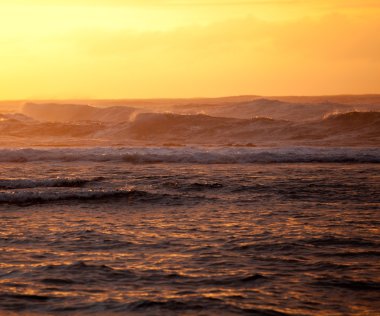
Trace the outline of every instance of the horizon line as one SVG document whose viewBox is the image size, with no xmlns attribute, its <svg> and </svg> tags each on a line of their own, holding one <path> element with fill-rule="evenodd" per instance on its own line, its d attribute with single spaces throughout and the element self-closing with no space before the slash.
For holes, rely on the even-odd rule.
<svg viewBox="0 0 380 316">
<path fill-rule="evenodd" d="M 298 95 L 294 94 L 284 95 L 267 95 L 247 94 L 235 95 L 213 96 L 205 96 L 183 97 L 120 97 L 114 98 L 110 97 L 98 98 L 86 98 L 80 97 L 81 98 L 74 97 L 70 98 L 32 98 L 10 99 L 0 99 L 0 102 L 8 102 L 43 101 L 64 101 L 68 100 L 83 101 L 109 101 L 138 100 L 185 100 L 208 99 L 238 98 L 241 97 L 270 98 L 281 97 L 331 97 L 354 96 L 380 96 L 380 92 L 375 93 L 362 93 L 354 94 L 350 93 L 328 94 L 302 94 Z"/>
</svg>

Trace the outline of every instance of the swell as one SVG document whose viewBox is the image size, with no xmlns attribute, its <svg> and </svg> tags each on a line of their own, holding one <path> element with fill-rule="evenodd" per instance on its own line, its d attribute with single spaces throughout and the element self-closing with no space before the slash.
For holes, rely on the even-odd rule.
<svg viewBox="0 0 380 316">
<path fill-rule="evenodd" d="M 89 183 L 98 182 L 105 179 L 101 177 L 96 177 L 91 179 L 79 178 L 63 178 L 41 179 L 0 179 L 0 189 L 24 189 L 29 188 L 50 187 L 82 187 Z"/>
<path fill-rule="evenodd" d="M 207 164 L 228 164 L 251 163 L 380 163 L 380 148 L 355 148 L 297 147 L 275 148 L 227 148 L 223 147 L 219 148 L 196 147 L 174 148 L 164 148 L 160 147 L 146 148 L 125 147 L 121 148 L 65 148 L 35 149 L 31 148 L 15 149 L 0 149 L 0 162 L 12 162 L 16 163 L 37 162 L 74 162 L 79 161 L 102 162 L 122 162 L 138 164 L 161 163 L 184 163 Z"/>
<path fill-rule="evenodd" d="M 359 248 L 362 251 L 372 248 L 376 250 L 380 248 L 380 244 L 376 242 L 360 238 L 340 237 L 323 236 L 319 238 L 305 239 L 291 240 L 287 242 L 283 241 L 279 242 L 246 244 L 234 245 L 230 248 L 227 247 L 228 250 L 251 251 L 263 252 L 267 251 L 271 252 L 292 251 L 296 249 L 300 251 L 303 250 L 313 249 L 314 250 L 319 249 L 324 250 L 330 247 L 338 248 L 342 251 L 348 250 L 352 251 Z M 366 252 L 354 253 L 350 252 L 351 254 L 375 255 L 380 254 L 376 251 Z M 337 254 L 329 254 L 332 256 Z"/>
<path fill-rule="evenodd" d="M 354 291 L 376 291 L 376 292 L 380 291 L 380 282 L 363 280 L 338 279 L 330 278 L 321 278 L 317 281 L 313 283 L 318 286 L 330 287 L 334 287 L 348 289 Z"/>
<path fill-rule="evenodd" d="M 0 204 L 19 205 L 26 205 L 47 203 L 51 202 L 68 201 L 88 202 L 95 201 L 107 201 L 117 199 L 126 199 L 129 201 L 148 201 L 164 199 L 168 197 L 166 194 L 156 194 L 144 191 L 129 189 L 114 189 L 110 190 L 94 189 L 88 189 L 86 190 L 74 191 L 70 192 L 40 191 L 35 192 L 33 191 L 22 191 L 0 192 Z"/>
<path fill-rule="evenodd" d="M 247 308 L 240 304 L 244 297 L 231 295 L 228 300 L 203 296 L 198 294 L 197 288 L 204 287 L 226 286 L 228 288 L 235 286 L 248 288 L 260 286 L 261 282 L 268 282 L 267 278 L 260 274 L 254 274 L 236 273 L 235 275 L 210 277 L 185 275 L 178 273 L 160 270 L 147 270 L 122 268 L 118 269 L 108 265 L 82 261 L 66 264 L 50 264 L 36 267 L 26 273 L 13 273 L 12 278 L 16 280 L 20 278 L 32 278 L 36 284 L 46 288 L 54 289 L 54 293 L 45 292 L 45 294 L 22 294 L 11 291 L 0 293 L 0 306 L 7 306 L 21 310 L 31 308 L 33 304 L 48 301 L 50 302 L 49 311 L 60 312 L 92 312 L 105 309 L 109 312 L 127 313 L 136 312 L 143 314 L 175 315 L 190 312 L 203 312 L 207 310 L 207 315 L 224 314 L 270 315 L 286 315 L 273 309 Z M 106 284 L 111 282 L 116 289 L 129 285 L 142 283 L 148 289 L 151 285 L 166 287 L 168 283 L 177 287 L 177 297 L 137 297 L 133 296 L 122 301 L 109 299 L 103 301 L 99 300 L 95 302 L 79 302 L 71 300 L 72 296 L 56 296 L 57 292 L 61 291 L 73 293 L 77 290 L 83 290 L 83 286 L 91 289 L 100 284 Z M 108 289 L 104 288 L 98 288 L 95 292 L 105 294 Z M 38 311 L 44 311 L 45 307 L 40 305 Z"/>
</svg>

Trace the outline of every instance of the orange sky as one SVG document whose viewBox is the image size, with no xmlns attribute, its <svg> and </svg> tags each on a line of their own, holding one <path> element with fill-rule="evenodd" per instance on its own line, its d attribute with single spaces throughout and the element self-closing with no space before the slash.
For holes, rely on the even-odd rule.
<svg viewBox="0 0 380 316">
<path fill-rule="evenodd" d="M 0 99 L 105 98 L 136 98 L 214 96 L 248 94 L 274 95 L 349 94 L 380 92 L 380 1 L 352 0 L 272 0 L 218 0 L 50 0 L 0 0 Z"/>
</svg>

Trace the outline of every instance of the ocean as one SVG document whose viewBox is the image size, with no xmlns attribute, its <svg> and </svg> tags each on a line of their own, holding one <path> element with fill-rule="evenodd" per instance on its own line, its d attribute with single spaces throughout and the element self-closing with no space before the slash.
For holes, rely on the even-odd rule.
<svg viewBox="0 0 380 316">
<path fill-rule="evenodd" d="M 3 148 L 0 152 L 0 315 L 380 315 L 380 148 L 319 147 L 251 148 L 185 146 L 181 147 L 117 147 L 69 148 L 65 147 Z"/>
</svg>

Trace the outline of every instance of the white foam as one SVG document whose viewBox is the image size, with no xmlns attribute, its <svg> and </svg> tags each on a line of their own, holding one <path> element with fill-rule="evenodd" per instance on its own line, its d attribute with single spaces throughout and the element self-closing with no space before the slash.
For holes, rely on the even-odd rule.
<svg viewBox="0 0 380 316">
<path fill-rule="evenodd" d="M 134 148 L 130 147 L 126 148 L 107 148 L 60 148 L 38 149 L 27 148 L 21 149 L 0 149 L 0 162 L 16 162 L 20 163 L 31 162 L 81 162 L 85 161 L 94 162 L 109 162 L 152 163 L 177 163 L 218 164 L 255 163 L 285 163 L 308 162 L 319 162 L 324 163 L 335 162 L 380 163 L 380 148 L 362 148 L 298 147 L 276 148 L 211 148 L 193 147 L 171 148 Z"/>
<path fill-rule="evenodd" d="M 94 182 L 103 180 L 99 177 L 91 179 L 79 178 L 57 178 L 35 179 L 0 179 L 0 189 L 16 189 L 26 188 L 49 187 L 80 187 L 90 182 Z"/>
<path fill-rule="evenodd" d="M 20 190 L 12 191 L 6 191 L 0 192 L 0 204 L 30 204 L 50 202 L 72 200 L 79 200 L 77 201 L 90 200 L 109 199 L 116 198 L 147 197 L 151 194 L 147 192 L 130 189 L 110 189 L 106 190 L 100 189 L 87 189 L 85 190 L 65 191 L 55 190 L 33 191 Z"/>
</svg>

